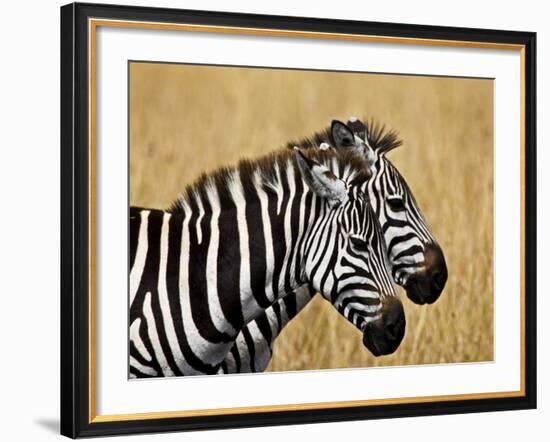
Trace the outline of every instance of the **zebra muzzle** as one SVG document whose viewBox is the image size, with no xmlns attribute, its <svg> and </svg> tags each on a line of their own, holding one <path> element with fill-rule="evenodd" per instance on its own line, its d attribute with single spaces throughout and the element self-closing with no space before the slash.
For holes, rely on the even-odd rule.
<svg viewBox="0 0 550 442">
<path fill-rule="evenodd" d="M 431 244 L 426 247 L 425 254 L 425 269 L 419 273 L 410 275 L 405 285 L 407 295 L 415 304 L 432 304 L 439 298 L 445 286 L 448 276 L 448 272 L 445 259 L 442 250 L 438 245 Z"/>
<path fill-rule="evenodd" d="M 401 301 L 397 298 L 393 296 L 384 299 L 384 304 L 380 318 L 367 324 L 363 333 L 363 343 L 374 356 L 388 355 L 396 351 L 400 344 L 404 336 L 405 332 L 406 321 L 403 307 Z"/>
</svg>

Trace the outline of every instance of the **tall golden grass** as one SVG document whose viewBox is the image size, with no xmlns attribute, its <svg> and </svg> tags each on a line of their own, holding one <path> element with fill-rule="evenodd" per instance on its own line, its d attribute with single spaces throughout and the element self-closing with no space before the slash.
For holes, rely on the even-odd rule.
<svg viewBox="0 0 550 442">
<path fill-rule="evenodd" d="M 255 157 L 282 147 L 287 141 L 309 135 L 329 125 L 332 119 L 345 119 L 350 116 L 371 117 L 399 131 L 405 144 L 390 154 L 390 158 L 406 178 L 435 236 L 444 250 L 450 277 L 441 298 L 432 306 L 418 306 L 409 301 L 402 292 L 407 320 L 406 335 L 400 347 L 393 355 L 375 358 L 363 347 L 360 333 L 333 309 L 329 303 L 317 297 L 285 329 L 277 341 L 269 371 L 478 361 L 493 360 L 493 83 L 489 80 L 238 68 L 138 63 L 130 65 L 130 204 L 165 209 L 183 188 L 205 171 L 212 171 L 223 165 L 234 164 L 242 157 Z"/>
</svg>

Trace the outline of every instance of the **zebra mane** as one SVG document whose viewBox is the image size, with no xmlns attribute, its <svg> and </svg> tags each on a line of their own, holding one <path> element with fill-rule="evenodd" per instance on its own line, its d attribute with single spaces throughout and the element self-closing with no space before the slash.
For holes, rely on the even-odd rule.
<svg viewBox="0 0 550 442">
<path fill-rule="evenodd" d="M 196 181 L 189 185 L 185 189 L 166 211 L 173 213 L 183 212 L 186 205 L 192 204 L 193 196 L 199 194 L 204 201 L 212 190 L 216 190 L 220 200 L 221 207 L 235 207 L 228 189 L 233 184 L 237 173 L 245 193 L 259 183 L 265 192 L 275 192 L 278 185 L 277 169 L 282 174 L 286 175 L 286 169 L 290 166 L 294 168 L 294 174 L 300 175 L 299 168 L 294 151 L 282 149 L 253 160 L 249 159 L 242 159 L 236 166 L 222 167 L 213 172 L 202 174 Z M 359 185 L 369 180 L 371 173 L 364 159 L 350 152 L 344 152 L 331 150 L 324 151 L 316 149 L 307 150 L 307 157 L 325 166 L 340 178 L 346 177 L 345 181 L 352 185 Z"/>
<path fill-rule="evenodd" d="M 364 140 L 376 151 L 383 153 L 387 152 L 402 145 L 403 141 L 401 140 L 397 131 L 393 129 L 386 130 L 386 124 L 381 124 L 373 119 L 368 120 L 367 123 L 363 123 L 359 120 L 354 120 L 354 132 Z M 303 138 L 300 140 L 291 142 L 286 145 L 287 149 L 296 146 L 307 149 L 315 147 L 319 147 L 322 143 L 327 143 L 334 145 L 330 128 L 327 128 L 309 137 Z"/>
</svg>

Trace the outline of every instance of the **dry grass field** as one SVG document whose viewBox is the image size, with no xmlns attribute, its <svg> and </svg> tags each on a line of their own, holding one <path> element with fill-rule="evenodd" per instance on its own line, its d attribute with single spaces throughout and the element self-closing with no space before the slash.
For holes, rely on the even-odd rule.
<svg viewBox="0 0 550 442">
<path fill-rule="evenodd" d="M 418 306 L 409 301 L 401 289 L 407 320 L 406 335 L 400 347 L 393 355 L 375 358 L 363 347 L 360 333 L 333 309 L 329 303 L 317 297 L 284 331 L 276 343 L 270 371 L 456 362 L 493 360 L 493 82 L 489 80 L 275 70 L 132 63 L 130 69 L 130 204 L 165 209 L 183 188 L 203 172 L 236 162 L 243 157 L 255 157 L 284 145 L 288 140 L 306 136 L 330 124 L 331 119 L 345 119 L 350 116 L 372 117 L 399 131 L 405 145 L 388 155 L 406 178 L 446 256 L 449 278 L 441 298 L 432 306 Z"/>
</svg>

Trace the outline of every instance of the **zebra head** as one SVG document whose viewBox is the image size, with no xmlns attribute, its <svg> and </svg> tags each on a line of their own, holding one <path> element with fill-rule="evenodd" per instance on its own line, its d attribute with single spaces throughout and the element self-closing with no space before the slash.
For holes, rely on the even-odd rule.
<svg viewBox="0 0 550 442">
<path fill-rule="evenodd" d="M 315 154 L 315 159 L 308 157 L 300 150 L 295 150 L 298 164 L 302 177 L 312 193 L 309 228 L 303 240 L 302 257 L 305 280 L 363 333 L 363 344 L 376 356 L 393 353 L 402 341 L 405 331 L 405 317 L 402 304 L 396 294 L 389 268 L 384 239 L 379 223 L 368 199 L 361 188 L 370 175 L 364 161 L 355 155 L 346 153 L 347 157 L 360 164 L 353 170 L 344 162 L 335 161 L 335 153 L 323 155 L 319 150 Z"/>
<path fill-rule="evenodd" d="M 433 303 L 438 299 L 446 283 L 447 277 L 447 268 L 443 252 L 430 231 L 413 195 L 404 178 L 386 157 L 387 153 L 402 143 L 394 131 L 384 132 L 384 128 L 372 123 L 367 125 L 353 117 L 348 120 L 348 125 L 338 121 L 333 121 L 330 132 L 331 143 L 337 150 L 350 150 L 366 158 L 371 170 L 372 176 L 367 185 L 366 193 L 381 225 L 386 244 L 394 281 L 406 289 L 408 297 L 417 304 Z"/>
</svg>

